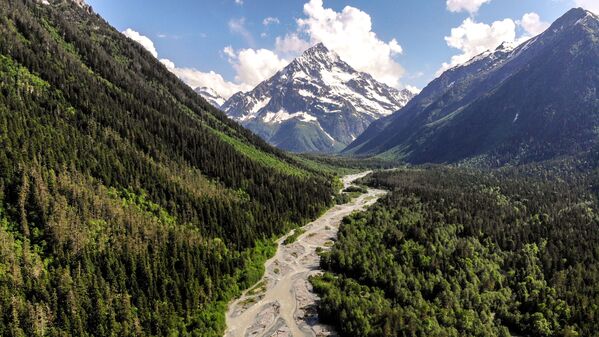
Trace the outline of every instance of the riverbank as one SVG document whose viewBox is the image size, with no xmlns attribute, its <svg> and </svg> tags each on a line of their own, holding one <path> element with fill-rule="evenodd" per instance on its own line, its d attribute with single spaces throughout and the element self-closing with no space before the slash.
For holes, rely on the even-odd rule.
<svg viewBox="0 0 599 337">
<path fill-rule="evenodd" d="M 320 217 L 302 228 L 303 233 L 292 243 L 285 244 L 286 238 L 294 232 L 283 237 L 277 242 L 278 248 L 276 255 L 265 263 L 265 275 L 258 283 L 239 298 L 230 304 L 226 317 L 227 325 L 226 337 L 259 336 L 312 336 L 333 335 L 334 333 L 329 327 L 319 324 L 316 308 L 317 297 L 312 291 L 312 287 L 308 280 L 310 276 L 320 273 L 318 251 L 330 248 L 337 236 L 339 226 L 343 218 L 353 212 L 366 209 L 387 192 L 368 188 L 368 192 L 346 204 L 335 206 Z M 345 176 L 342 180 L 345 189 L 356 180 L 366 176 L 369 172 Z"/>
</svg>

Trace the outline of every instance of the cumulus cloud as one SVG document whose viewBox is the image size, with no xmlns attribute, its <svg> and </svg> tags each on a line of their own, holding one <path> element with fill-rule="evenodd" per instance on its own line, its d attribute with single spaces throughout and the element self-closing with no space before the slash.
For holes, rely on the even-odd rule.
<svg viewBox="0 0 599 337">
<path fill-rule="evenodd" d="M 229 57 L 229 61 L 232 65 L 236 72 L 235 81 L 252 87 L 269 78 L 289 63 L 287 60 L 280 58 L 277 54 L 270 50 L 264 49 L 243 49 L 239 51 L 235 51 L 229 46 L 222 51 Z"/>
<path fill-rule="evenodd" d="M 280 20 L 278 18 L 274 17 L 268 17 L 264 19 L 263 22 L 262 22 L 264 26 L 267 26 L 273 24 L 279 24 L 280 22 Z"/>
<path fill-rule="evenodd" d="M 235 71 L 235 77 L 233 82 L 225 80 L 221 75 L 213 71 L 205 72 L 192 68 L 180 68 L 173 62 L 167 59 L 160 60 L 168 69 L 192 87 L 205 86 L 213 89 L 226 98 L 239 91 L 251 90 L 254 86 L 267 79 L 286 66 L 290 58 L 298 55 L 316 43 L 322 42 L 357 70 L 369 73 L 378 80 L 395 87 L 401 87 L 400 80 L 404 73 L 404 68 L 393 58 L 404 51 L 396 39 L 383 41 L 372 30 L 371 16 L 355 7 L 347 6 L 340 12 L 324 7 L 322 0 L 311 0 L 304 4 L 304 17 L 296 20 L 297 26 L 295 31 L 275 39 L 275 45 L 272 50 L 248 48 L 237 50 L 228 45 L 221 51 Z M 246 27 L 245 18 L 229 20 L 228 25 L 231 32 L 242 36 L 251 47 L 254 43 L 252 35 Z M 279 23 L 278 18 L 268 17 L 261 23 L 266 26 Z M 148 39 L 143 42 L 153 48 L 152 40 Z M 154 55 L 158 56 L 154 49 Z"/>
<path fill-rule="evenodd" d="M 156 49 L 152 40 L 136 31 L 130 28 L 127 28 L 126 30 L 122 32 L 122 34 L 135 41 L 141 45 L 155 57 L 159 57 Z"/>
<path fill-rule="evenodd" d="M 394 57 L 402 53 L 403 49 L 396 39 L 382 41 L 372 30 L 372 24 L 371 17 L 365 12 L 351 6 L 347 6 L 340 12 L 324 7 L 323 0 L 309 0 L 303 7 L 305 16 L 296 20 L 297 24 L 296 31 L 275 38 L 275 46 L 274 50 L 249 48 L 236 51 L 229 46 L 222 51 L 228 58 L 236 73 L 235 82 L 251 86 L 256 85 L 273 75 L 289 63 L 288 59 L 300 54 L 311 46 L 322 41 L 327 47 L 339 54 L 342 59 L 358 70 L 372 74 L 378 80 L 395 87 L 401 87 L 400 80 L 404 73 L 403 67 L 395 61 Z M 230 21 L 230 29 L 238 33 L 244 32 L 241 28 L 245 26 L 245 21 Z M 264 25 L 279 22 L 273 18 L 267 18 L 262 21 Z"/>
<path fill-rule="evenodd" d="M 235 0 L 235 4 L 239 5 L 243 5 L 244 4 L 244 0 Z"/>
<path fill-rule="evenodd" d="M 444 63 L 438 74 L 452 67 L 466 62 L 475 56 L 488 50 L 492 50 L 504 42 L 514 42 L 516 38 L 516 24 L 513 20 L 509 19 L 498 21 L 488 24 L 476 22 L 470 18 L 466 18 L 459 27 L 452 28 L 450 36 L 445 37 L 446 44 L 453 48 L 459 49 L 462 53 L 452 57 L 450 63 Z"/>
<path fill-rule="evenodd" d="M 208 87 L 214 90 L 225 99 L 240 91 L 248 91 L 254 88 L 259 83 L 275 74 L 279 70 L 287 65 L 289 61 L 279 58 L 274 52 L 264 49 L 244 49 L 237 51 L 230 46 L 223 48 L 223 54 L 227 57 L 229 62 L 233 67 L 236 73 L 235 78 L 235 82 L 225 80 L 223 76 L 213 71 L 205 72 L 192 68 L 179 68 L 171 61 L 167 59 L 160 60 L 167 68 L 192 88 L 203 87 Z"/>
<path fill-rule="evenodd" d="M 175 63 L 168 59 L 160 59 L 160 61 L 167 69 L 172 70 L 176 68 Z"/>
<path fill-rule="evenodd" d="M 284 66 L 286 61 L 279 59 L 274 53 L 267 50 L 257 50 L 247 49 L 235 52 L 231 46 L 224 48 L 223 52 L 229 59 L 237 73 L 236 78 L 236 83 L 224 80 L 223 76 L 213 71 L 204 72 L 194 68 L 181 67 L 177 67 L 175 63 L 169 59 L 163 58 L 159 60 L 165 67 L 192 88 L 203 87 L 208 87 L 213 89 L 220 95 L 226 99 L 237 92 L 251 90 L 255 85 L 271 75 Z M 158 53 L 151 39 L 129 28 L 121 33 L 137 42 L 150 52 L 154 57 L 158 58 Z"/>
<path fill-rule="evenodd" d="M 243 84 L 238 84 L 226 81 L 221 75 L 212 71 L 208 72 L 204 72 L 191 68 L 179 68 L 171 60 L 162 58 L 160 61 L 168 70 L 172 72 L 188 85 L 193 88 L 204 86 L 212 88 L 222 96 L 227 98 L 239 91 L 245 91 L 251 89 L 250 86 Z M 151 39 L 129 28 L 121 33 L 137 42 L 150 52 L 154 57 L 158 58 L 158 53 Z"/>
<path fill-rule="evenodd" d="M 408 85 L 404 88 L 406 89 L 412 93 L 417 95 L 418 94 L 423 90 L 414 86 Z"/>
<path fill-rule="evenodd" d="M 550 25 L 541 20 L 538 14 L 534 13 L 526 13 L 520 20 L 516 21 L 509 18 L 488 24 L 477 22 L 471 18 L 465 19 L 460 26 L 452 29 L 450 35 L 444 38 L 448 46 L 460 50 L 461 53 L 453 56 L 449 62 L 443 63 L 442 67 L 438 70 L 437 75 L 453 67 L 464 63 L 476 56 L 486 51 L 495 49 L 504 42 L 511 44 L 519 44 L 543 32 Z M 517 26 L 522 27 L 525 33 L 518 37 L 517 32 Z"/>
<path fill-rule="evenodd" d="M 301 53 L 311 47 L 311 43 L 303 39 L 296 33 L 291 33 L 281 37 L 277 37 L 275 41 L 275 47 L 278 52 L 283 54 L 296 55 Z"/>
<path fill-rule="evenodd" d="M 482 5 L 491 1 L 492 0 L 447 0 L 446 3 L 447 9 L 452 12 L 459 12 L 466 11 L 472 14 L 476 13 Z"/>
<path fill-rule="evenodd" d="M 550 24 L 541 20 L 540 16 L 536 13 L 532 12 L 533 13 L 526 13 L 518 23 L 520 24 L 527 34 L 529 36 L 536 36 L 544 31 L 549 28 Z"/>
<path fill-rule="evenodd" d="M 404 73 L 403 67 L 394 60 L 394 56 L 403 52 L 397 40 L 393 39 L 387 42 L 380 40 L 376 33 L 372 31 L 372 23 L 370 15 L 359 9 L 347 5 L 340 13 L 330 8 L 324 8 L 322 0 L 311 0 L 303 6 L 306 17 L 297 20 L 298 28 L 297 32 L 277 39 L 276 46 L 278 52 L 283 53 L 301 52 L 308 46 L 322 41 L 327 47 L 339 54 L 342 59 L 358 70 L 372 74 L 376 79 L 392 86 L 399 87 L 401 78 Z M 299 35 L 307 37 L 304 40 Z"/>
<path fill-rule="evenodd" d="M 599 14 L 599 1 L 595 0 L 575 0 L 575 3 L 577 7 L 581 7 L 590 11 L 596 14 Z"/>
<path fill-rule="evenodd" d="M 247 85 L 234 83 L 227 81 L 219 74 L 213 71 L 205 72 L 192 68 L 179 68 L 171 61 L 167 59 L 162 59 L 161 61 L 167 68 L 184 82 L 192 88 L 203 87 L 207 87 L 213 89 L 221 96 L 226 99 L 228 98 L 237 92 L 250 90 L 252 88 Z"/>
</svg>

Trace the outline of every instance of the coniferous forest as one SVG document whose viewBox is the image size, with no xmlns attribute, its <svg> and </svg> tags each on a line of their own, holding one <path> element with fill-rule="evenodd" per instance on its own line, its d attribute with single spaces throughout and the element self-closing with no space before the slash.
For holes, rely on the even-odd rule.
<svg viewBox="0 0 599 337">
<path fill-rule="evenodd" d="M 599 235 L 597 150 L 587 155 L 499 170 L 482 170 L 436 166 L 405 169 L 377 173 L 363 181 L 369 185 L 390 190 L 390 194 L 367 212 L 359 213 L 345 219 L 340 230 L 339 238 L 331 251 L 323 254 L 321 264 L 326 273 L 311 280 L 322 299 L 319 311 L 324 319 L 334 325 L 343 336 L 595 336 L 599 334 L 599 254 L 596 239 Z"/>
<path fill-rule="evenodd" d="M 30 0 L 0 1 L 0 336 L 220 336 L 224 329 L 224 312 L 227 301 L 261 277 L 263 260 L 274 252 L 273 238 L 315 217 L 332 202 L 333 180 L 273 148 L 228 119 L 183 84 L 144 49 L 109 26 L 102 18 L 70 1 L 49 6 Z"/>
<path fill-rule="evenodd" d="M 539 156 L 540 162 L 500 160 L 486 156 L 459 157 L 462 161 L 448 165 L 398 167 L 392 152 L 370 158 L 284 153 L 229 119 L 176 77 L 146 49 L 117 31 L 83 2 L 68 0 L 0 0 L 0 337 L 223 336 L 227 306 L 246 289 L 268 292 L 271 280 L 262 279 L 265 262 L 276 253 L 278 242 L 290 248 L 322 227 L 298 229 L 338 203 L 350 207 L 346 214 L 378 198 L 372 187 L 390 192 L 367 210 L 344 218 L 335 242 L 330 241 L 337 229 L 323 223 L 325 245 L 307 244 L 293 252 L 294 263 L 303 259 L 315 271 L 317 254 L 297 254 L 307 246 L 321 254 L 321 273 L 310 279 L 318 298 L 318 319 L 333 326 L 342 337 L 450 337 L 464 336 L 599 337 L 599 149 L 593 141 L 567 143 L 572 152 L 554 152 L 564 157 Z M 596 51 L 594 47 L 573 69 L 589 75 L 584 90 L 570 90 L 583 96 L 586 105 L 571 105 L 596 120 Z M 599 18 L 590 12 L 574 9 L 565 19 L 586 42 L 595 42 Z M 338 175 L 381 169 L 342 190 Z M 576 42 L 561 53 L 566 61 L 584 44 Z M 259 295 L 252 295 L 244 306 L 260 303 Z M 552 110 L 541 109 L 543 119 L 552 117 Z M 577 133 L 557 123 L 554 130 Z M 283 278 L 284 271 L 278 265 L 272 272 Z M 514 146 L 520 153 L 537 149 Z M 312 274 L 301 270 L 304 283 Z M 592 140 L 597 130 L 583 133 Z M 508 118 L 510 129 L 519 118 Z M 461 136 L 462 125 L 450 138 Z M 524 127 L 537 130 L 537 121 Z M 510 111 L 498 104 L 496 111 Z M 573 74 L 568 83 L 579 82 Z"/>
</svg>

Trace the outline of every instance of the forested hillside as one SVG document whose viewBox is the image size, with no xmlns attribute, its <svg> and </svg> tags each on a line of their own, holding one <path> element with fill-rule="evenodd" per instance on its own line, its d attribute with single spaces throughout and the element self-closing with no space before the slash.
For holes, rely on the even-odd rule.
<svg viewBox="0 0 599 337">
<path fill-rule="evenodd" d="M 369 185 L 390 189 L 392 193 L 368 211 L 345 219 L 338 239 L 331 252 L 323 254 L 322 267 L 328 272 L 312 281 L 321 296 L 320 315 L 344 336 L 597 336 L 599 332 L 599 251 L 596 246 L 599 235 L 599 219 L 597 193 L 599 175 L 596 169 L 599 155 L 595 152 L 587 156 L 494 171 L 479 171 L 459 168 L 427 167 L 377 173 L 368 180 Z"/>
<path fill-rule="evenodd" d="M 228 119 L 182 83 L 141 46 L 121 35 L 87 7 L 65 0 L 46 1 L 12 0 L 0 2 L 0 336 L 218 336 L 223 332 L 225 303 L 260 276 L 263 260 L 273 251 L 272 238 L 316 216 L 332 202 L 333 180 L 273 148 Z"/>
</svg>

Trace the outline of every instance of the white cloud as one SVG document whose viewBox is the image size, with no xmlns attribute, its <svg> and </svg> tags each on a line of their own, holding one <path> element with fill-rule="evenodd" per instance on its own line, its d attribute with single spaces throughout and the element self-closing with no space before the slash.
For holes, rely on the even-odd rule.
<svg viewBox="0 0 599 337">
<path fill-rule="evenodd" d="M 453 56 L 449 62 L 443 63 L 442 67 L 438 70 L 437 75 L 451 68 L 464 63 L 483 52 L 495 49 L 504 42 L 512 44 L 519 44 L 543 32 L 550 25 L 541 20 L 538 14 L 534 13 L 527 13 L 520 20 L 516 21 L 508 18 L 488 24 L 477 22 L 471 18 L 465 19 L 460 26 L 452 29 L 450 35 L 444 38 L 448 46 L 460 50 L 461 53 Z M 516 30 L 519 25 L 524 31 L 523 35 L 518 38 Z"/>
<path fill-rule="evenodd" d="M 250 90 L 252 88 L 247 85 L 234 83 L 227 81 L 219 74 L 213 71 L 205 72 L 192 68 L 179 68 L 171 61 L 167 59 L 161 59 L 160 62 L 164 64 L 167 68 L 189 86 L 193 88 L 202 87 L 206 87 L 214 89 L 218 94 L 227 99 L 237 92 Z"/>
<path fill-rule="evenodd" d="M 277 54 L 272 51 L 265 49 L 243 49 L 237 52 L 236 52 L 229 46 L 224 49 L 224 53 L 229 56 L 229 60 L 236 72 L 235 80 L 239 83 L 244 83 L 244 84 L 252 87 L 269 78 L 288 64 L 288 61 L 280 58 Z"/>
<path fill-rule="evenodd" d="M 285 54 L 296 55 L 301 53 L 311 47 L 311 43 L 302 39 L 297 33 L 286 34 L 284 37 L 277 37 L 275 41 L 275 49 L 280 53 Z"/>
<path fill-rule="evenodd" d="M 156 49 L 152 40 L 145 36 L 144 36 L 130 28 L 127 28 L 126 30 L 122 32 L 122 34 L 135 41 L 141 45 L 147 50 L 155 57 L 159 57 Z"/>
<path fill-rule="evenodd" d="M 228 57 L 230 63 L 236 71 L 235 82 L 226 81 L 221 75 L 213 71 L 205 72 L 192 68 L 179 68 L 171 61 L 167 59 L 160 60 L 166 67 L 188 85 L 193 88 L 202 87 L 208 87 L 214 90 L 225 99 L 240 91 L 248 91 L 254 88 L 259 83 L 275 74 L 279 70 L 286 66 L 288 62 L 284 59 L 280 59 L 274 52 L 264 49 L 243 49 L 239 51 L 235 51 L 231 46 L 227 46 L 223 50 L 224 55 Z"/>
<path fill-rule="evenodd" d="M 172 70 L 176 68 L 175 63 L 168 59 L 160 59 L 160 61 L 168 70 Z"/>
<path fill-rule="evenodd" d="M 242 36 L 249 45 L 254 45 L 254 40 L 252 35 L 249 31 L 245 26 L 245 19 L 243 16 L 242 18 L 236 19 L 231 19 L 228 23 L 229 28 L 231 32 L 236 33 Z"/>
<path fill-rule="evenodd" d="M 205 72 L 192 68 L 178 68 L 174 62 L 167 59 L 160 60 L 167 68 L 191 87 L 205 86 L 213 89 L 226 99 L 236 92 L 251 90 L 254 86 L 267 79 L 289 64 L 288 57 L 296 56 L 318 42 L 322 42 L 329 48 L 337 52 L 341 58 L 358 70 L 370 73 L 377 79 L 392 86 L 400 87 L 400 80 L 404 73 L 403 67 L 393 59 L 404 51 L 395 38 L 387 42 L 381 40 L 372 30 L 371 16 L 355 7 L 346 6 L 340 13 L 328 8 L 323 8 L 323 0 L 311 0 L 304 5 L 304 17 L 297 20 L 297 30 L 284 36 L 276 37 L 274 50 L 249 48 L 237 50 L 228 45 L 222 51 L 235 71 L 235 81 L 227 81 L 219 74 L 213 71 Z M 231 32 L 241 35 L 251 47 L 254 43 L 253 36 L 246 27 L 245 18 L 229 20 L 228 25 Z M 280 23 L 278 18 L 268 17 L 261 22 L 265 25 Z M 146 38 L 145 44 L 153 47 L 152 41 Z M 240 5 L 244 1 L 236 0 Z"/>
<path fill-rule="evenodd" d="M 599 14 L 599 1 L 597 0 L 575 0 L 575 3 L 577 7 L 581 7 L 590 11 L 596 14 Z"/>
<path fill-rule="evenodd" d="M 484 4 L 489 2 L 492 0 L 447 0 L 446 3 L 447 9 L 452 12 L 458 12 L 467 11 L 471 14 L 478 12 L 479 8 Z"/>
<path fill-rule="evenodd" d="M 529 36 L 536 36 L 544 31 L 549 28 L 550 24 L 542 21 L 537 13 L 531 12 L 532 13 L 527 13 L 523 15 L 522 19 L 518 22 Z"/>
<path fill-rule="evenodd" d="M 244 0 L 235 0 L 235 4 L 239 5 L 243 5 L 244 4 Z"/>
<path fill-rule="evenodd" d="M 232 46 L 228 45 L 230 46 L 226 46 L 223 50 L 224 54 L 226 55 L 230 58 L 235 58 L 235 52 Z"/>
<path fill-rule="evenodd" d="M 417 95 L 418 94 L 423 90 L 414 86 L 408 85 L 407 84 L 406 89 L 412 93 Z"/>
<path fill-rule="evenodd" d="M 459 27 L 452 28 L 450 36 L 445 37 L 446 44 L 453 48 L 459 49 L 462 53 L 452 57 L 450 63 L 444 63 L 438 73 L 439 74 L 446 70 L 458 65 L 466 62 L 475 56 L 480 54 L 488 50 L 492 50 L 504 42 L 514 42 L 516 38 L 516 24 L 513 20 L 509 19 L 494 22 L 490 25 L 476 22 L 470 18 L 466 18 Z"/>
<path fill-rule="evenodd" d="M 281 52 L 289 52 L 303 50 L 308 42 L 311 45 L 321 41 L 329 48 L 339 54 L 342 59 L 358 70 L 372 74 L 376 79 L 392 86 L 399 87 L 401 78 L 404 73 L 403 67 L 394 60 L 394 56 L 403 52 L 402 48 L 395 39 L 385 42 L 379 39 L 376 33 L 372 31 L 372 23 L 370 15 L 359 9 L 347 5 L 341 12 L 337 12 L 330 8 L 323 8 L 323 0 L 311 0 L 304 5 L 305 18 L 297 19 L 298 31 L 296 35 L 292 34 L 277 40 L 277 50 Z M 298 40 L 298 34 L 304 34 L 309 41 L 302 42 Z"/>
<path fill-rule="evenodd" d="M 258 84 L 273 75 L 288 64 L 288 61 L 280 58 L 272 51 L 265 49 L 244 49 L 237 51 L 230 46 L 223 48 L 223 54 L 227 56 L 229 62 L 233 67 L 236 73 L 235 78 L 235 82 L 226 81 L 221 75 L 213 71 L 205 72 L 192 68 L 179 68 L 171 61 L 167 59 L 160 60 L 167 68 L 187 84 L 193 88 L 200 87 L 208 87 L 213 89 L 226 100 L 235 93 L 241 91 L 248 91 L 254 88 Z"/>
<path fill-rule="evenodd" d="M 263 22 L 262 22 L 264 26 L 267 26 L 273 24 L 279 24 L 280 22 L 280 20 L 278 18 L 274 17 L 268 17 L 264 19 Z"/>
<path fill-rule="evenodd" d="M 235 83 L 227 81 L 219 74 L 213 71 L 205 72 L 192 68 L 179 68 L 173 61 L 164 58 L 159 60 L 167 69 L 173 73 L 189 86 L 193 88 L 202 87 L 208 87 L 213 89 L 224 98 L 228 98 L 238 91 L 246 91 L 250 90 L 254 87 L 243 82 Z M 121 33 L 137 42 L 150 52 L 154 57 L 158 58 L 158 53 L 154 45 L 153 41 L 149 38 L 140 34 L 129 28 Z M 238 76 L 241 78 L 250 77 L 251 74 L 248 68 L 252 58 L 247 56 L 247 52 L 240 56 L 240 68 L 244 76 Z M 223 52 L 228 56 L 238 58 L 232 47 L 227 47 Z M 259 69 L 255 72 L 260 73 L 260 61 L 258 63 Z M 261 67 L 264 68 L 264 64 Z"/>
</svg>

